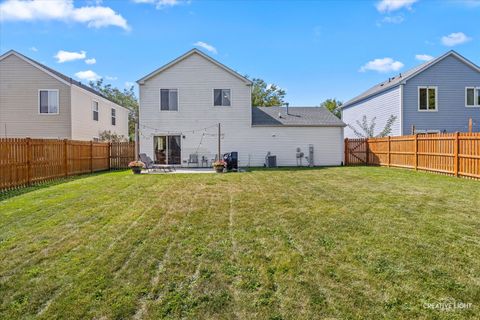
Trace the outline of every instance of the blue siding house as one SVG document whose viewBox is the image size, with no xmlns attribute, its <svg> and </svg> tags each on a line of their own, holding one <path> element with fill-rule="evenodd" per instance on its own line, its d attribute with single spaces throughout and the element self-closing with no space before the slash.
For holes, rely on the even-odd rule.
<svg viewBox="0 0 480 320">
<path fill-rule="evenodd" d="M 396 116 L 391 135 L 406 135 L 412 133 L 412 127 L 418 133 L 453 132 L 468 132 L 469 119 L 473 119 L 473 132 L 480 132 L 480 67 L 473 63 L 454 51 L 450 51 L 445 54 L 377 85 L 345 103 L 342 108 L 342 120 L 347 124 L 357 128 L 357 120 L 361 122 L 364 115 L 370 120 L 376 117 L 376 134 L 382 130 L 391 115 Z M 356 136 L 350 127 L 345 127 L 345 137 L 352 138 Z"/>
</svg>

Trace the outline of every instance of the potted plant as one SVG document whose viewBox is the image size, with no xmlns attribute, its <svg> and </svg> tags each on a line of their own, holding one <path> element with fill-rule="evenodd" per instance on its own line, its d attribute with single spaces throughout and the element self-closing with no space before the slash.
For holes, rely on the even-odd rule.
<svg viewBox="0 0 480 320">
<path fill-rule="evenodd" d="M 213 167 L 217 173 L 222 173 L 224 170 L 226 164 L 225 161 L 221 160 L 218 160 L 213 163 Z"/>
<path fill-rule="evenodd" d="M 145 166 L 145 164 L 143 162 L 139 161 L 133 161 L 128 164 L 129 169 L 130 168 L 131 168 L 133 173 L 136 174 L 140 174 L 142 170 Z"/>
</svg>

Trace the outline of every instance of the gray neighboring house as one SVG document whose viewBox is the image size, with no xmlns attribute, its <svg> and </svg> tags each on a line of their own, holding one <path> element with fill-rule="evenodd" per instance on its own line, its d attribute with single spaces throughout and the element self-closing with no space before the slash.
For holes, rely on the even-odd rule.
<svg viewBox="0 0 480 320">
<path fill-rule="evenodd" d="M 382 130 L 391 114 L 397 117 L 392 129 L 392 136 L 412 134 L 413 125 L 417 133 L 456 132 L 464 132 L 468 131 L 469 118 L 473 119 L 473 132 L 480 132 L 480 67 L 454 51 L 449 51 L 443 55 L 387 80 L 371 88 L 360 95 L 346 102 L 342 108 L 342 120 L 347 124 L 358 128 L 356 121 L 361 121 L 365 114 L 369 120 L 376 117 L 376 132 Z M 356 136 L 351 128 L 345 127 L 345 137 L 351 138 Z"/>
</svg>

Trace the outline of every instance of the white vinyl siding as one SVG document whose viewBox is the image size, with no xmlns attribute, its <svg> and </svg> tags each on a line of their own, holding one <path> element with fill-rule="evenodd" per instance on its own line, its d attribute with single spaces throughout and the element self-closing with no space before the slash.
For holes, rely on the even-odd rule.
<svg viewBox="0 0 480 320">
<path fill-rule="evenodd" d="M 59 91 L 56 89 L 40 89 L 39 92 L 39 113 L 42 114 L 58 114 L 59 112 Z"/>
<path fill-rule="evenodd" d="M 389 119 L 392 115 L 396 117 L 396 119 L 392 126 L 391 136 L 401 135 L 401 98 L 401 86 L 392 88 L 383 93 L 369 98 L 347 107 L 342 110 L 342 121 L 358 130 L 359 128 L 357 121 L 361 122 L 364 115 L 366 116 L 368 121 L 371 121 L 374 117 L 376 122 L 375 133 L 377 134 L 384 128 Z M 348 126 L 344 130 L 345 137 L 352 138 L 357 138 L 352 128 Z"/>
<path fill-rule="evenodd" d="M 467 87 L 465 90 L 465 105 L 468 107 L 480 107 L 480 87 Z"/>
<path fill-rule="evenodd" d="M 213 90 L 214 98 L 214 106 L 231 106 L 231 90 L 229 89 L 215 89 Z"/>
<path fill-rule="evenodd" d="M 72 138 L 78 140 L 90 140 L 93 138 L 98 138 L 102 132 L 109 131 L 128 139 L 128 110 L 119 106 L 108 100 L 101 97 L 97 96 L 90 92 L 76 86 L 72 86 Z M 93 121 L 93 105 L 92 101 L 98 102 L 98 121 Z M 112 125 L 111 116 L 111 112 L 112 108 L 115 108 L 116 125 Z M 92 104 L 92 108 L 85 107 Z"/>
<path fill-rule="evenodd" d="M 99 108 L 98 101 L 93 101 L 92 103 L 92 107 L 93 119 L 94 121 L 98 121 L 99 119 Z"/>
<path fill-rule="evenodd" d="M 163 111 L 178 111 L 178 90 L 176 89 L 160 89 L 160 110 Z"/>
<path fill-rule="evenodd" d="M 418 110 L 421 111 L 436 111 L 438 110 L 438 106 L 437 87 L 433 86 L 421 86 L 423 87 L 418 87 Z"/>
</svg>

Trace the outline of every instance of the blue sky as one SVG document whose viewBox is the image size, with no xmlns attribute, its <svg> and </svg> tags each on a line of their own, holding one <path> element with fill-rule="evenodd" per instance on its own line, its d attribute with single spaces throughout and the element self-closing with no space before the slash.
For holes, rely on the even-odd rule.
<svg viewBox="0 0 480 320">
<path fill-rule="evenodd" d="M 65 74 L 83 81 L 100 76 L 113 85 L 122 88 L 194 47 L 198 47 L 216 59 L 242 74 L 260 78 L 286 89 L 290 105 L 317 105 L 326 98 L 336 98 L 346 101 L 384 79 L 407 70 L 432 56 L 438 56 L 449 50 L 455 50 L 475 63 L 480 65 L 480 0 L 446 1 L 410 0 L 344 1 L 268 1 L 145 0 L 105 1 L 37 0 L 32 1 L 9 0 L 0 2 L 0 53 L 14 49 Z"/>
</svg>

